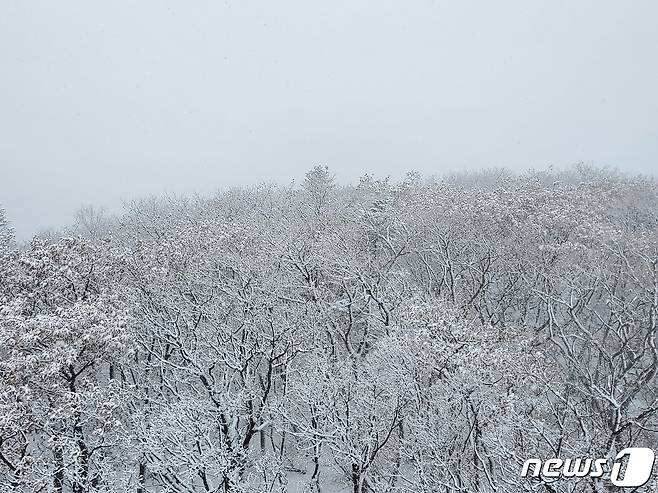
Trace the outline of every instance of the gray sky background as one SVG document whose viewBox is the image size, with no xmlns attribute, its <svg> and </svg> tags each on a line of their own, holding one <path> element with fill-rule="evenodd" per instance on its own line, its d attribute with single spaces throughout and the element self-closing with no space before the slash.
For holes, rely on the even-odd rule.
<svg viewBox="0 0 658 493">
<path fill-rule="evenodd" d="M 408 0 L 180 1 L 0 0 L 0 199 L 21 240 L 43 227 L 67 224 L 83 202 L 120 210 L 121 199 L 168 192 L 202 192 L 265 180 L 284 182 L 300 178 L 313 164 L 327 164 L 343 182 L 368 172 L 397 177 L 412 169 L 428 174 L 458 169 L 503 166 L 518 169 L 587 162 L 646 174 L 658 168 L 658 1 L 452 1 Z"/>
</svg>

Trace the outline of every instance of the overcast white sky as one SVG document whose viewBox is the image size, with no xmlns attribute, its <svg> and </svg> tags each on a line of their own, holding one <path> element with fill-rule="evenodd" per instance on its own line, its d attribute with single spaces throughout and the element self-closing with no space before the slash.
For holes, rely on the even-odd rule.
<svg viewBox="0 0 658 493">
<path fill-rule="evenodd" d="M 343 182 L 368 172 L 396 177 L 411 169 L 430 174 L 452 169 L 506 166 L 516 169 L 586 162 L 647 174 L 658 166 L 658 1 L 457 1 L 409 0 L 181 1 L 0 0 L 0 199 L 21 240 L 43 227 L 67 224 L 82 202 L 119 210 L 121 199 L 167 192 L 211 192 L 217 188 L 268 180 L 286 182 L 300 177 L 315 163 L 327 164 Z"/>
</svg>

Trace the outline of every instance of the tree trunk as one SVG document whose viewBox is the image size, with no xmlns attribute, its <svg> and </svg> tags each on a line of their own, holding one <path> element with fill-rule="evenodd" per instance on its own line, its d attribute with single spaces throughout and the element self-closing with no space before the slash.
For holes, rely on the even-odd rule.
<svg viewBox="0 0 658 493">
<path fill-rule="evenodd" d="M 352 473 L 353 493 L 363 493 L 362 484 L 362 478 L 361 471 L 360 467 L 356 464 L 352 464 Z"/>
<path fill-rule="evenodd" d="M 54 451 L 54 463 L 55 467 L 53 481 L 53 487 L 55 493 L 63 493 L 64 478 L 64 474 L 63 453 L 60 445 L 56 443 Z"/>
<path fill-rule="evenodd" d="M 138 468 L 138 480 L 137 493 L 145 493 L 145 482 L 146 470 L 146 466 L 144 462 L 140 461 Z"/>
</svg>

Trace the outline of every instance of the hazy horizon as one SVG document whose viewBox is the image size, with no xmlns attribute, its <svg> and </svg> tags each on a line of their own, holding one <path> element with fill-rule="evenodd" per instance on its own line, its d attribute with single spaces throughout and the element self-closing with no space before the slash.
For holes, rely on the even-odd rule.
<svg viewBox="0 0 658 493">
<path fill-rule="evenodd" d="M 366 173 L 396 177 L 414 169 L 427 175 L 489 167 L 526 168 L 563 167 L 581 161 L 633 173 L 653 174 L 658 158 L 658 66 L 655 62 L 657 4 L 650 2 L 588 2 L 536 4 L 521 2 L 337 2 L 318 4 L 301 1 L 179 4 L 155 1 L 102 3 L 77 0 L 65 2 L 6 2 L 0 20 L 0 109 L 0 207 L 5 208 L 19 240 L 26 240 L 40 229 L 68 225 L 81 204 L 93 204 L 117 213 L 122 200 L 164 193 L 210 193 L 216 189 L 267 181 L 283 183 L 301 179 L 314 164 L 327 164 L 341 182 L 354 181 Z"/>
</svg>

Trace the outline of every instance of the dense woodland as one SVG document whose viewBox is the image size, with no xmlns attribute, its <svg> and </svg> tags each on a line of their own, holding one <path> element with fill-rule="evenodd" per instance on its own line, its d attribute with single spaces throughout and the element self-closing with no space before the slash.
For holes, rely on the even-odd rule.
<svg viewBox="0 0 658 493">
<path fill-rule="evenodd" d="M 0 492 L 105 493 L 392 492 L 612 492 L 606 478 L 521 478 L 521 466 L 528 457 L 612 457 L 625 446 L 656 446 L 658 435 L 658 186 L 657 181 L 579 165 L 565 171 L 529 171 L 518 175 L 500 169 L 428 179 L 412 173 L 398 183 L 365 175 L 357 185 L 338 185 L 326 167 L 313 168 L 299 184 L 232 189 L 207 197 L 163 197 L 134 201 L 116 218 L 83 208 L 68 231 L 37 237 L 28 245 L 16 245 L 4 214 L 0 214 Z M 655 491 L 657 474 L 641 491 Z"/>
</svg>

